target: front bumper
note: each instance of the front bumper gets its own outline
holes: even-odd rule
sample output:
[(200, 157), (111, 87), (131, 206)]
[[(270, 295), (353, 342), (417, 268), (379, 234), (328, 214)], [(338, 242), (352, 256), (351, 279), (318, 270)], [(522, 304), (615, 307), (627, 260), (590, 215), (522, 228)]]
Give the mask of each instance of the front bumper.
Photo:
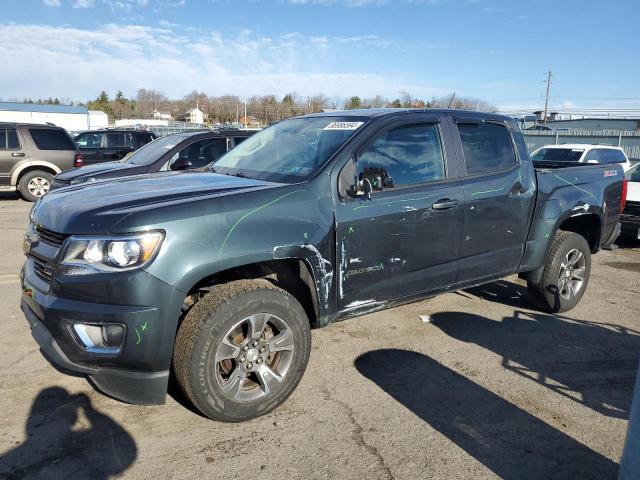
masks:
[[(104, 276), (88, 275), (84, 278), (53, 279), (47, 286), (35, 273), (32, 262), (29, 257), (21, 273), (22, 293), (21, 308), (32, 329), (32, 335), (49, 361), (62, 369), (87, 376), (99, 390), (117, 399), (136, 404), (162, 404), (165, 400), (176, 328), (184, 295), (163, 282), (143, 271), (114, 274), (107, 283)], [(100, 325), (118, 323), (126, 328), (121, 350), (115, 354), (89, 352), (73, 333), (73, 323)]]

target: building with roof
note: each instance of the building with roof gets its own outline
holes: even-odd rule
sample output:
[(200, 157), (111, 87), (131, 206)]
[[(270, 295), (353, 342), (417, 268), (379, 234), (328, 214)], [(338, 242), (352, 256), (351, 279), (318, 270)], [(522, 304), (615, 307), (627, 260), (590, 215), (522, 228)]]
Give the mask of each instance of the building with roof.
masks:
[(199, 124), (204, 124), (204, 114), (197, 106), (196, 108), (192, 108), (187, 111), (185, 115), (185, 121), (190, 123)]
[(43, 104), (8, 102), (0, 102), (0, 122), (10, 122), (44, 124), (49, 123), (62, 127), (69, 131), (77, 131), (104, 128), (108, 127), (108, 118), (107, 114), (101, 111), (88, 111), (86, 107), (66, 105)]

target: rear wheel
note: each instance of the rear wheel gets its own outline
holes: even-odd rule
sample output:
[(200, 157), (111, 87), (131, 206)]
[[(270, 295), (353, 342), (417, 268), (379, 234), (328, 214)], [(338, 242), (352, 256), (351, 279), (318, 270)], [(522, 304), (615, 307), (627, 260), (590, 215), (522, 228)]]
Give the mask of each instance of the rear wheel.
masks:
[(562, 312), (567, 311), (575, 307), (582, 297), (587, 287), (590, 275), (591, 259), (589, 245), (581, 235), (571, 232), (560, 231), (556, 234), (546, 261), (542, 277), (539, 283), (528, 282), (528, 289), (531, 301), (545, 310), (552, 312)]
[(193, 306), (185, 318), (177, 334), (173, 363), (177, 380), (185, 394), (198, 410), (209, 418), (230, 422), (244, 421), (270, 412), (285, 401), (297, 386), (306, 368), (310, 351), (310, 332), (309, 321), (302, 306), (289, 294), (265, 279), (236, 281), (216, 286)]
[(36, 171), (27, 172), (20, 180), (18, 188), (22, 197), (26, 200), (31, 202), (35, 202), (50, 190), (53, 177), (50, 173), (43, 171)]

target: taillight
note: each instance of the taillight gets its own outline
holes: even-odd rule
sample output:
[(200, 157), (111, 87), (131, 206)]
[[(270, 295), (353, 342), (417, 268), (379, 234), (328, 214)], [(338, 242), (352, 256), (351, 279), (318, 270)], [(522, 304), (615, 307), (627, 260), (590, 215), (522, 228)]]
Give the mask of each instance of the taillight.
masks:
[(74, 168), (78, 168), (83, 166), (84, 165), (83, 161), (83, 157), (81, 153), (76, 153), (75, 157), (74, 158), (74, 165), (73, 163)]
[(626, 177), (623, 177), (620, 208), (620, 213), (623, 213), (624, 209), (625, 209), (627, 193), (628, 181)]

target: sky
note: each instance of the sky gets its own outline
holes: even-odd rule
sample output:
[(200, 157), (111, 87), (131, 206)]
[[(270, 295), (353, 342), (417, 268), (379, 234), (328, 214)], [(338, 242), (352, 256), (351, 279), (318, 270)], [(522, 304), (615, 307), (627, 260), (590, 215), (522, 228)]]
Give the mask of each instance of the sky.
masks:
[(564, 110), (585, 108), (640, 109), (640, 56), (637, 52), (640, 2), (636, 0), (165, 0), (0, 0), (0, 56), (3, 66), (0, 78), (1, 100), (56, 97), (84, 101), (95, 98), (102, 89), (112, 96), (119, 90), (132, 97), (140, 87), (157, 89), (173, 99), (198, 89), (210, 95), (283, 95), (292, 91), (303, 97), (323, 93), (331, 97), (372, 97), (378, 94), (394, 99), (406, 92), (423, 99), (452, 93), (487, 100), (503, 111), (541, 109), (544, 104), (546, 72), (552, 70), (551, 109)]

